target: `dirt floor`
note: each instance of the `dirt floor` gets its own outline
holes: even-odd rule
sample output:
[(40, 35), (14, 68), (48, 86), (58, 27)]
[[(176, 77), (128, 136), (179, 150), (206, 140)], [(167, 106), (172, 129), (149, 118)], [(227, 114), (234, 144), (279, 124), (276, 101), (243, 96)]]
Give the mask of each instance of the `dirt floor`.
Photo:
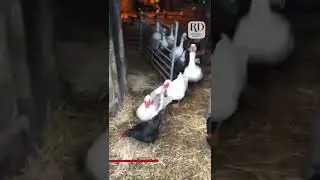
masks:
[(282, 65), (278, 67), (256, 69), (249, 74), (250, 78), (249, 83), (242, 96), (239, 110), (232, 119), (225, 123), (220, 132), (219, 146), (214, 149), (214, 178), (220, 180), (279, 180), (302, 179), (305, 172), (308, 143), (310, 134), (310, 122), (312, 117), (319, 108), (320, 86), (319, 72), (320, 62), (320, 53), (319, 49), (320, 45), (319, 25), (316, 25), (316, 20), (319, 16), (314, 17), (311, 15), (300, 15), (293, 23), (296, 35), (296, 50), (288, 60)]

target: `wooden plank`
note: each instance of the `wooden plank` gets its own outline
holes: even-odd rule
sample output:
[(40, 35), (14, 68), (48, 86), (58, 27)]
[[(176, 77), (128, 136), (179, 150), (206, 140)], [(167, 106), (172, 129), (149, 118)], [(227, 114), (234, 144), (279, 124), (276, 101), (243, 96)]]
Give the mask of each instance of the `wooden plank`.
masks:
[(117, 75), (116, 63), (114, 51), (113, 44), (112, 40), (110, 38), (109, 43), (109, 108), (111, 104), (113, 104), (118, 103), (118, 99), (120, 95), (119, 90), (118, 80)]
[(114, 47), (118, 77), (119, 89), (120, 96), (119, 99), (119, 103), (121, 107), (124, 97), (128, 90), (127, 84), (126, 73), (126, 66), (124, 52), (123, 36), (122, 31), (122, 25), (120, 15), (120, 4), (119, 0), (110, 0), (109, 2), (110, 12), (110, 16), (109, 23), (113, 25), (111, 30), (112, 30), (113, 43)]

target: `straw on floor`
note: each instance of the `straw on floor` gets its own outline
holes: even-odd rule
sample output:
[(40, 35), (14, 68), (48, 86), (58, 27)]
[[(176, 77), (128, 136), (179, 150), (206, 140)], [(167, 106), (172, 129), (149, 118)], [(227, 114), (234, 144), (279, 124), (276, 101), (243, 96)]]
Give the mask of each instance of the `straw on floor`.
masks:
[(207, 180), (211, 179), (211, 153), (205, 141), (205, 123), (204, 114), (207, 107), (209, 92), (209, 88), (196, 87), (188, 90), (186, 96), (180, 103), (180, 109), (174, 109), (168, 106), (168, 123), (169, 131), (167, 135), (158, 139), (154, 144), (150, 145), (145, 144), (132, 139), (127, 138), (124, 140), (119, 140), (119, 134), (130, 126), (135, 119), (135, 113), (136, 107), (140, 104), (143, 97), (128, 95), (125, 100), (123, 108), (120, 113), (109, 122), (109, 159), (159, 159), (160, 163), (132, 163), (110, 164), (110, 179), (127, 179), (128, 177), (158, 180), (175, 180), (184, 179)]

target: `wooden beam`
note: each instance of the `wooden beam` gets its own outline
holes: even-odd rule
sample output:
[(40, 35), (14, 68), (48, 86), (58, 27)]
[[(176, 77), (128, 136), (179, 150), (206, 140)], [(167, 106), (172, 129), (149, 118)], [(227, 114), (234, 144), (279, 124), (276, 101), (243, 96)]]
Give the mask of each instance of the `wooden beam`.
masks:
[(126, 73), (126, 67), (124, 51), (123, 36), (122, 31), (122, 27), (120, 15), (120, 4), (119, 0), (111, 0), (109, 1), (110, 13), (110, 17), (109, 21), (112, 26), (112, 36), (116, 60), (116, 63), (118, 75), (119, 88), (120, 94), (119, 101), (121, 107), (124, 97), (128, 90), (127, 84)]

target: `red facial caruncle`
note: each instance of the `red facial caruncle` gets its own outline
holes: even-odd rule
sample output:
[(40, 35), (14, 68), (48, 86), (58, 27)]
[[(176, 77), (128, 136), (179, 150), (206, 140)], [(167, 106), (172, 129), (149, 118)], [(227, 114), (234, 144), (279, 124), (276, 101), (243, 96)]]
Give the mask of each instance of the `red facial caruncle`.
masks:
[(150, 107), (151, 103), (151, 99), (150, 95), (147, 95), (144, 100), (145, 107), (148, 108)]
[(168, 88), (171, 82), (170, 80), (166, 80), (163, 85), (163, 88), (166, 89)]

